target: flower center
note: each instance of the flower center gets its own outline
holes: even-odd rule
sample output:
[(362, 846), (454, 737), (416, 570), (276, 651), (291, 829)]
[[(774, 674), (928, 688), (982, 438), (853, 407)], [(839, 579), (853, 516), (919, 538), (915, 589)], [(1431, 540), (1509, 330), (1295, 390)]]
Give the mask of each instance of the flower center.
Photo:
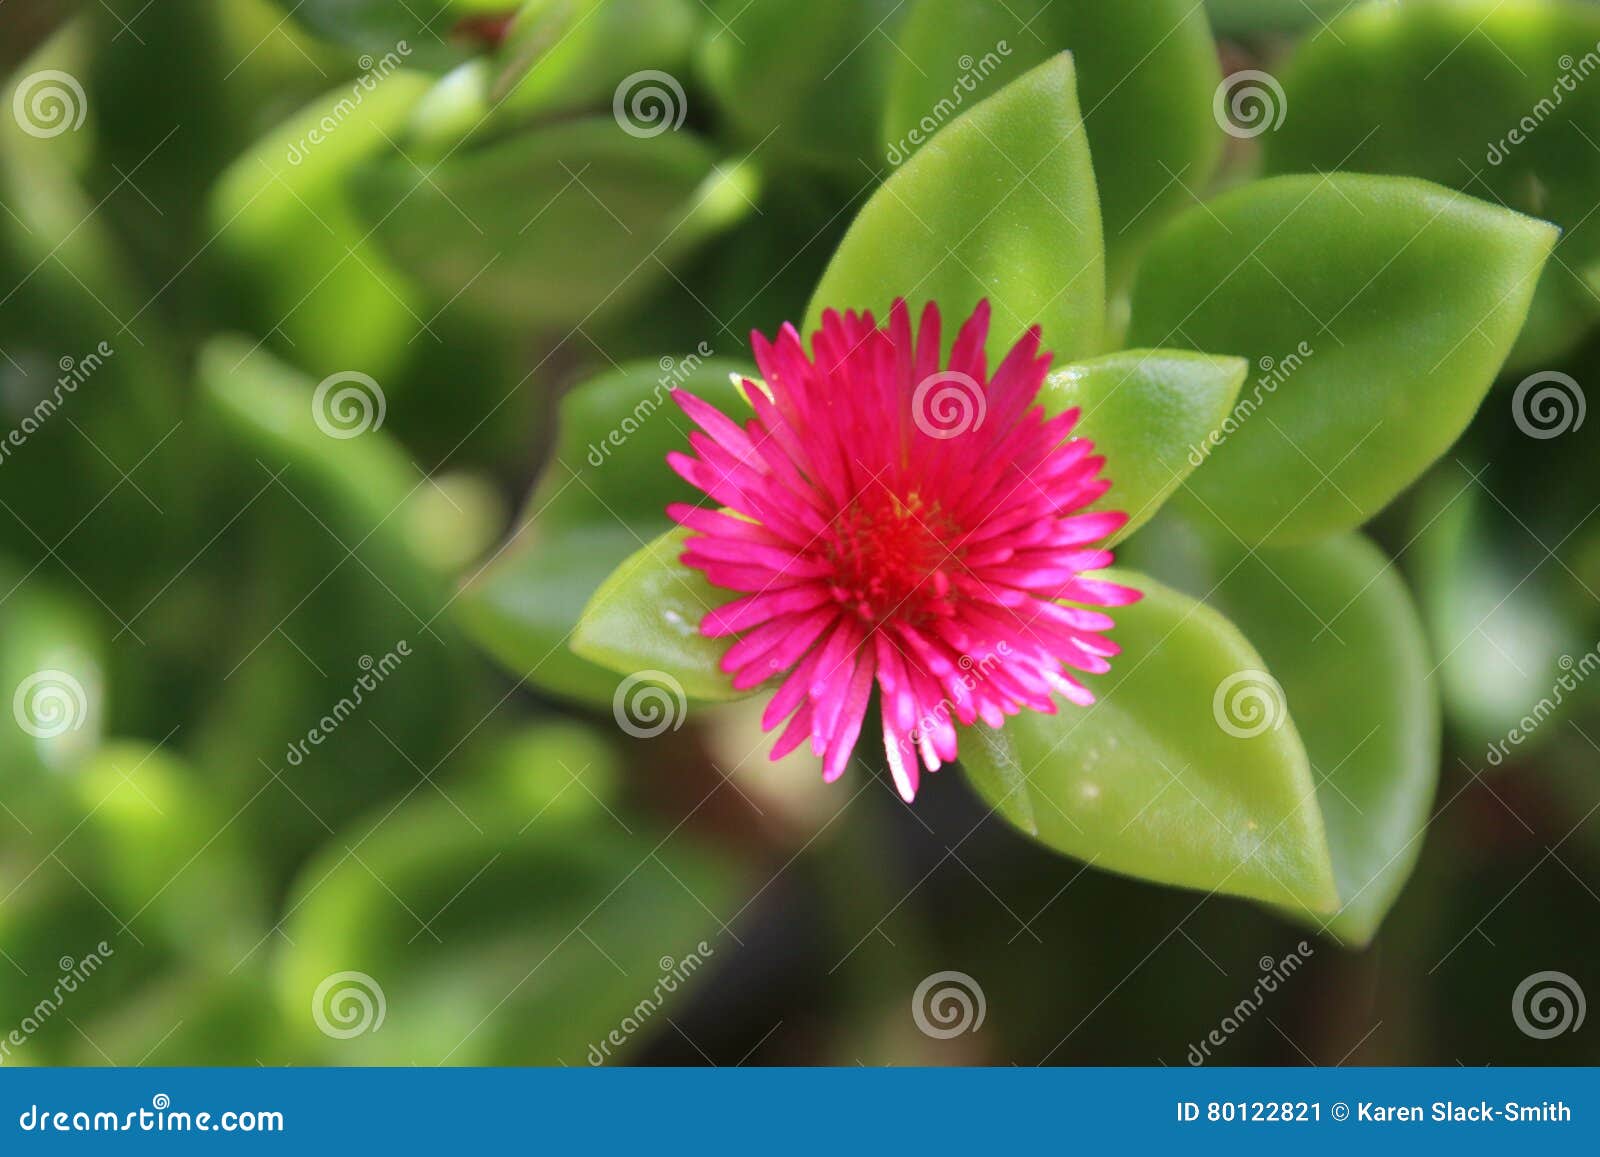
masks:
[(825, 554), (836, 569), (830, 586), (835, 599), (870, 625), (891, 617), (914, 623), (954, 613), (949, 598), (951, 569), (957, 564), (948, 547), (959, 530), (940, 510), (937, 503), (925, 501), (917, 491), (898, 496), (880, 484), (862, 494), (836, 516)]

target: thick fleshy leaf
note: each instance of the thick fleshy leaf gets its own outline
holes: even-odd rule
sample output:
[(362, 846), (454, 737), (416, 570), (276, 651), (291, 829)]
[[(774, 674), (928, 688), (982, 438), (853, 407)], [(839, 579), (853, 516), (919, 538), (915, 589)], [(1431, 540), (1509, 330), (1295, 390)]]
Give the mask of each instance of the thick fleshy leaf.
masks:
[(355, 181), (356, 197), (371, 227), (396, 264), (445, 301), (477, 316), (511, 325), (581, 325), (602, 309), (619, 307), (666, 274), (673, 261), (750, 212), (756, 181), (749, 166), (721, 163), (712, 148), (686, 130), (634, 136), (608, 116), (560, 123), (456, 151), (422, 168), (416, 159), (396, 153), (375, 160)]
[(1600, 36), (1600, 10), (1583, 3), (1498, 3), (1493, 0), (1433, 1), (1400, 5), (1361, 5), (1317, 33), (1280, 74), (1291, 115), (1265, 142), (1268, 169), (1280, 172), (1332, 169), (1409, 175), (1425, 178), (1554, 222), (1565, 229), (1554, 260), (1545, 271), (1512, 360), (1516, 365), (1542, 365), (1567, 350), (1600, 319), (1600, 153), (1600, 89), (1588, 82)]
[(1100, 194), (1108, 259), (1113, 271), (1126, 268), (1137, 243), (1173, 211), (1192, 202), (1189, 190), (1205, 190), (1220, 155), (1223, 135), (1211, 112), (1212, 95), (1220, 79), (1216, 50), (1203, 11), (1189, 0), (1158, 0), (1139, 4), (1081, 0), (1013, 0), (1006, 4), (973, 3), (969, 0), (916, 0), (897, 39), (903, 53), (894, 57), (885, 133), (888, 163), (898, 165), (961, 109), (1062, 50), (1071, 50), (1078, 70), (1078, 89)]
[(735, 135), (746, 145), (785, 162), (827, 167), (858, 188), (878, 168), (876, 128), (897, 25), (905, 10), (902, 0), (710, 0), (698, 60), (700, 73)]
[(1249, 368), (1242, 359), (1168, 350), (1129, 350), (1062, 367), (1050, 375), (1038, 399), (1051, 415), (1076, 406), (1082, 413), (1073, 435), (1090, 439), (1106, 461), (1113, 488), (1090, 509), (1116, 509), (1129, 514), (1129, 522), (1111, 539), (1113, 543), (1127, 537), (1148, 520), (1202, 460), (1207, 441), (1220, 427)]
[(1098, 702), (1086, 709), (1065, 707), (1055, 716), (1024, 712), (995, 731), (979, 725), (962, 733), (962, 761), (978, 790), (1000, 813), (1053, 848), (1101, 867), (1150, 880), (1328, 912), (1337, 907), (1337, 893), (1308, 758), (1281, 691), (1257, 651), (1223, 615), (1138, 573), (1106, 571), (1107, 577), (1145, 592), (1142, 602), (1118, 609), (1112, 637), (1123, 648), (1110, 673), (1092, 682)]
[(681, 527), (661, 535), (628, 557), (603, 583), (583, 611), (572, 637), (572, 649), (579, 655), (610, 670), (629, 676), (648, 672), (668, 679), (653, 679), (692, 698), (711, 700), (739, 699), (749, 693), (734, 690), (719, 664), (731, 641), (703, 636), (698, 628), (703, 615), (729, 601), (728, 592), (711, 586), (700, 572), (679, 563), (689, 531)]
[(500, 553), (471, 578), (455, 606), (469, 633), (515, 675), (563, 697), (608, 702), (619, 681), (616, 674), (573, 653), (568, 645), (581, 612), (603, 582), (628, 557), (672, 527), (664, 508), (669, 501), (694, 501), (697, 494), (666, 467), (664, 455), (687, 444), (689, 423), (668, 392), (678, 385), (726, 412), (738, 413), (738, 393), (730, 380), (738, 364), (691, 355), (680, 360), (632, 364), (575, 388), (561, 401), (557, 449), (529, 500), (523, 522)]
[(1159, 236), (1141, 266), (1132, 304), (1131, 341), (1144, 346), (1173, 344), (1248, 357), (1261, 372), (1242, 392), (1224, 439), (1190, 483), (1196, 500), (1244, 540), (1302, 541), (1358, 526), (1386, 505), (1456, 439), (1475, 411), (1514, 342), (1557, 231), (1548, 224), (1424, 182), (1400, 178), (1337, 174), (1279, 177), (1247, 185), (1179, 217)]
[(495, 753), (492, 773), (452, 787), (447, 800), (429, 792), (397, 808), (386, 803), (306, 866), (286, 909), (290, 914), (274, 987), (305, 1054), (343, 1063), (504, 1064), (520, 1060), (576, 1065), (609, 1063), (623, 1046), (607, 1039), (647, 996), (660, 1007), (709, 977), (725, 944), (720, 919), (733, 914), (739, 872), (683, 832), (665, 838), (636, 817), (620, 820), (615, 802), (589, 816), (569, 814), (549, 800), (585, 795), (615, 773), (615, 755), (590, 733), (571, 727), (551, 727), (518, 737), (516, 751)]
[(1034, 323), (1042, 325), (1044, 345), (1064, 361), (1098, 352), (1105, 305), (1100, 210), (1076, 93), (1072, 57), (1063, 53), (1025, 74), (948, 124), (871, 197), (846, 235), (813, 296), (805, 331), (817, 328), (823, 309), (870, 309), (883, 318), (897, 296), (914, 303), (934, 300), (947, 318), (966, 317), (986, 297), (995, 311), (988, 352), (995, 361)]
[(1396, 567), (1366, 539), (1353, 534), (1293, 550), (1268, 550), (1221, 560), (1222, 579), (1208, 601), (1228, 614), (1261, 653), (1281, 685), (1309, 756), (1341, 901), (1336, 915), (1307, 914), (1302, 917), (1353, 946), (1369, 942), (1409, 877), (1422, 847), (1440, 771), (1438, 686), (1416, 608)]

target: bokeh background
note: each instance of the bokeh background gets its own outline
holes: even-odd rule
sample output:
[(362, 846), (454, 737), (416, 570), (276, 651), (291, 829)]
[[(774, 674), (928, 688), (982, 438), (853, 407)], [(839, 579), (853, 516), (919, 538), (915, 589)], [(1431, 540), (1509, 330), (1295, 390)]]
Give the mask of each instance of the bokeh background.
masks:
[[(1517, 1028), (1512, 994), (1529, 975), (1553, 969), (1600, 995), (1600, 677), (1587, 683), (1500, 760), (1487, 754), (1600, 639), (1600, 419), (1533, 439), (1511, 419), (1510, 391), (1533, 368), (1600, 382), (1600, 297), (1573, 305), (1580, 336), (1501, 383), (1462, 442), (1370, 530), (1413, 584), (1430, 632), (1447, 723), (1437, 802), (1416, 873), (1372, 947), (1352, 953), (1244, 902), (1128, 881), (1047, 852), (989, 814), (953, 769), (933, 777), (910, 809), (869, 761), (827, 788), (805, 758), (769, 765), (752, 707), (695, 707), (658, 734), (622, 726), (563, 644), (563, 621), (607, 570), (571, 503), (657, 508), (661, 495), (633, 478), (583, 496), (549, 463), (563, 391), (606, 372), (660, 378), (746, 364), (746, 334), (796, 319), (851, 216), (893, 163), (874, 134), (904, 5), (886, 0), (411, 1), (395, 5), (282, 0), (8, 0), (0, 9), (0, 426), (0, 691), (13, 708), (0, 727), (0, 1061), (5, 1064), (602, 1063), (1185, 1064), (1214, 1030), (1208, 1064), (1544, 1064), (1600, 1061), (1600, 1024), (1540, 1040)], [(1343, 4), (1215, 0), (1219, 76), (1279, 63)], [(625, 130), (618, 83), (652, 69), (675, 82), (679, 126)], [(914, 1013), (919, 985), (957, 971), (983, 1022), (947, 1036)], [(1260, 144), (1217, 127), (1220, 188), (1259, 168)], [(1600, 207), (1599, 169), (1564, 211), (1572, 227)], [(1261, 976), (1293, 955), (1293, 977), (1241, 1015)], [(566, 449), (579, 459), (614, 420), (600, 416)], [(679, 418), (663, 409), (648, 435), (673, 443)], [(29, 104), (41, 83), (66, 109)], [(1406, 123), (1419, 142), (1451, 126)]]

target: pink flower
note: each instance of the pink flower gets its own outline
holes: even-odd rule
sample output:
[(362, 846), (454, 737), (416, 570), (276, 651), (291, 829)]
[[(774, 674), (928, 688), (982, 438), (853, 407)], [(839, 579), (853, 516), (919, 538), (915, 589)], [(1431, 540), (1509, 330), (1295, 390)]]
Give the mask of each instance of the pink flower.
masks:
[(668, 515), (694, 532), (681, 559), (719, 587), (746, 593), (705, 615), (700, 630), (708, 637), (740, 636), (721, 662), (740, 690), (783, 676), (761, 722), (768, 731), (789, 720), (771, 755), (777, 760), (809, 736), (828, 782), (842, 774), (858, 738), (875, 684), (881, 695), (884, 742), (896, 786), (908, 803), (917, 791), (921, 764), (933, 771), (957, 757), (957, 723), (996, 726), (1023, 708), (1054, 714), (1054, 694), (1086, 706), (1094, 697), (1068, 670), (1103, 674), (1119, 648), (1104, 636), (1113, 619), (1083, 605), (1118, 606), (1138, 600), (1140, 592), (1084, 575), (1111, 564), (1112, 553), (1092, 546), (1125, 524), (1125, 513), (1078, 513), (1110, 488), (1089, 440), (1071, 438), (1076, 408), (1049, 419), (1036, 401), (1050, 362), (1034, 326), (990, 377), (984, 352), (990, 308), (982, 301), (958, 334), (946, 367), (940, 368), (940, 313), (930, 302), (914, 332), (905, 302), (897, 300), (881, 330), (870, 314), (826, 312), (809, 358), (796, 331), (786, 323), (774, 344), (753, 333), (754, 354), (765, 383), (742, 382), (755, 416), (742, 425), (683, 390), (674, 397), (700, 429), (689, 435), (696, 456), (672, 452), (667, 459), (678, 474), (726, 509), (670, 504)]

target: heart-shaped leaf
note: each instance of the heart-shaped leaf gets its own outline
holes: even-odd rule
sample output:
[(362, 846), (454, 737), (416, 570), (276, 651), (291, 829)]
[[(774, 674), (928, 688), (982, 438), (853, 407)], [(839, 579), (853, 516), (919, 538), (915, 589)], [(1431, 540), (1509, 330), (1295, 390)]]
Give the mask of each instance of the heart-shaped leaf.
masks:
[(1063, 53), (1040, 65), (949, 123), (872, 196), (846, 235), (813, 296), (805, 331), (816, 329), (824, 308), (870, 310), (885, 318), (894, 298), (937, 301), (947, 319), (963, 319), (986, 297), (995, 311), (988, 352), (995, 362), (1033, 323), (1042, 325), (1045, 346), (1067, 361), (1097, 352), (1105, 310), (1104, 266), (1099, 203), (1076, 94), (1072, 57)]
[(1220, 79), (1216, 51), (1202, 10), (1188, 0), (1159, 0), (1137, 4), (1104, 3), (1097, 0), (1012, 0), (1005, 4), (972, 3), (968, 0), (916, 0), (897, 39), (902, 52), (894, 58), (885, 133), (890, 164), (897, 165), (917, 151), (954, 113), (1064, 49), (1072, 51), (1078, 74), (1078, 93), (1100, 193), (1108, 259), (1113, 270), (1127, 271), (1138, 242), (1174, 210), (1191, 202), (1190, 190), (1206, 189), (1220, 154), (1223, 136), (1211, 112), (1212, 95)]
[(1545, 270), (1512, 361), (1521, 366), (1544, 364), (1567, 350), (1600, 319), (1600, 150), (1600, 89), (1589, 83), (1600, 35), (1600, 10), (1582, 3), (1504, 4), (1491, 0), (1435, 1), (1394, 6), (1362, 4), (1312, 37), (1280, 75), (1291, 115), (1265, 141), (1268, 169), (1278, 172), (1341, 169), (1422, 177), (1560, 224), (1564, 230), (1552, 265)]
[(1118, 509), (1130, 515), (1128, 523), (1111, 540), (1112, 544), (1127, 537), (1150, 518), (1202, 460), (1206, 443), (1219, 430), (1249, 367), (1242, 359), (1168, 350), (1129, 350), (1062, 367), (1049, 376), (1039, 400), (1051, 415), (1076, 405), (1082, 412), (1073, 434), (1093, 440), (1097, 452), (1105, 457), (1113, 488), (1090, 509)]
[(1140, 268), (1132, 302), (1131, 341), (1249, 356), (1262, 373), (1243, 391), (1223, 439), (1190, 484), (1194, 498), (1242, 539), (1302, 541), (1358, 526), (1383, 507), (1455, 440), (1469, 421), (1513, 344), (1557, 232), (1551, 225), (1420, 181), (1349, 174), (1273, 178), (1236, 189), (1175, 219), (1158, 237)]
[(1155, 881), (1331, 912), (1339, 902), (1309, 763), (1281, 689), (1247, 639), (1221, 614), (1140, 574), (1106, 572), (1118, 582), (1145, 592), (1140, 603), (1118, 609), (1112, 638), (1123, 648), (1110, 673), (1094, 682), (1097, 703), (1086, 709), (1065, 708), (1055, 716), (1024, 712), (996, 731), (981, 726), (965, 729), (961, 758), (980, 794), (999, 812), (1047, 845), (1100, 867)]

